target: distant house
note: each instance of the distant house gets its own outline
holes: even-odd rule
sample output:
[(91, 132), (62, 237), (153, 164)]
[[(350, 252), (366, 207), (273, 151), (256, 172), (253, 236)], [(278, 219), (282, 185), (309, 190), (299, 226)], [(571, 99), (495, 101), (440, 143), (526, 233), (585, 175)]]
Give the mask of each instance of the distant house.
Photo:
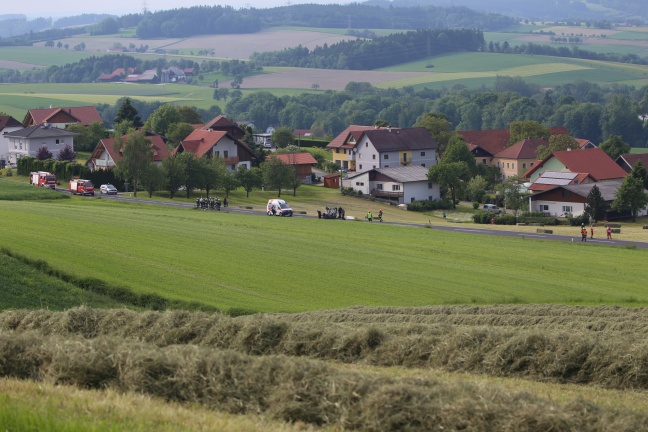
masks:
[(260, 134), (253, 134), (253, 139), (255, 144), (263, 147), (268, 149), (272, 148), (272, 134), (262, 133), (258, 133)]
[(593, 143), (590, 141), (586, 139), (575, 138), (578, 144), (580, 149), (585, 149), (596, 148), (599, 146), (597, 146)]
[[(86, 166), (92, 171), (99, 170), (107, 170), (114, 169), (118, 161), (123, 157), (118, 140), (111, 138), (104, 138), (99, 142), (86, 162)], [(159, 166), (168, 156), (169, 152), (166, 142), (166, 139), (159, 135), (151, 132), (145, 132), (145, 137), (151, 141), (151, 147), (153, 151), (153, 162)], [(125, 135), (121, 137), (124, 142), (129, 136)]]
[(180, 154), (186, 151), (192, 152), (196, 158), (222, 158), (227, 168), (231, 171), (237, 170), (239, 166), (244, 165), (249, 169), (254, 158), (252, 151), (246, 143), (235, 138), (227, 132), (209, 129), (195, 130), (172, 151), (172, 155)]
[(608, 156), (604, 151), (599, 148), (592, 148), (584, 150), (564, 151), (553, 152), (537, 163), (525, 173), (525, 177), (533, 183), (546, 171), (575, 173), (586, 174), (594, 181), (600, 181), (614, 179), (619, 179), (624, 177), (628, 174)]
[(637, 162), (641, 161), (643, 166), (648, 169), (648, 152), (643, 154), (624, 154), (617, 157), (616, 162), (619, 166), (627, 172), (630, 173)]
[(184, 68), (183, 71), (186, 77), (193, 77), (195, 72), (195, 68)]
[(151, 84), (155, 84), (160, 82), (160, 77), (158, 77), (156, 69), (150, 69), (145, 71), (140, 74), (136, 74), (132, 73), (126, 76), (123, 80), (125, 82), (130, 83)]
[[(506, 149), (510, 140), (510, 133), (509, 129), (497, 129), (495, 130), (480, 130), (458, 131), (456, 132), (463, 138), (474, 157), (477, 164), (492, 165), (494, 164), (493, 160), (496, 154)], [(551, 135), (569, 134), (568, 130), (563, 127), (554, 127), (549, 129)]]
[(243, 139), (245, 135), (245, 131), (236, 123), (230, 120), (223, 115), (219, 115), (214, 118), (210, 121), (204, 125), (203, 125), (201, 129), (206, 130), (210, 130), (227, 132), (230, 136), (238, 140)]
[[(587, 203), (587, 197), (595, 184), (598, 187), (604, 200), (609, 206), (614, 200), (623, 180), (621, 179), (608, 180), (590, 183), (562, 185), (555, 186), (547, 190), (536, 193), (529, 197), (529, 207), (531, 211), (543, 212), (556, 217), (564, 217), (568, 214), (575, 216), (579, 216), (583, 214)], [(620, 214), (615, 211), (609, 210), (606, 219), (611, 220), (630, 216), (629, 212)], [(641, 216), (648, 214), (647, 207), (640, 211), (638, 215)]]
[(116, 82), (120, 81), (125, 78), (129, 74), (134, 74), (134, 68), (128, 68), (128, 72), (123, 68), (116, 68), (112, 73), (99, 75), (98, 82)]
[(539, 147), (548, 145), (546, 140), (539, 138), (525, 139), (495, 154), (492, 159), (492, 164), (500, 168), (503, 179), (514, 176), (522, 177), (527, 170), (534, 165), (537, 160), (536, 152)]
[(57, 158), (61, 150), (69, 145), (72, 150), (74, 147), (74, 137), (78, 135), (77, 133), (54, 127), (47, 125), (36, 125), (8, 132), (4, 135), (8, 142), (8, 162), (13, 165), (17, 163), (18, 159), (27, 156), (35, 157), (40, 147), (45, 146), (52, 154), (53, 158)]
[(172, 67), (162, 69), (161, 71), (162, 73), (160, 79), (160, 83), (172, 83), (183, 82), (186, 80), (186, 76), (184, 70), (174, 66), (170, 66)]
[(441, 198), (439, 185), (430, 181), (427, 176), (429, 168), (416, 166), (403, 166), (371, 169), (348, 177), (342, 181), (342, 187), (350, 187), (357, 191), (380, 198), (396, 201), (401, 204), (410, 203), (416, 200), (433, 200)]
[(10, 116), (0, 116), (0, 134), (3, 134), (0, 137), (0, 169), (4, 167), (6, 163), (8, 163), (10, 154), (9, 153), (9, 141), (6, 135), (11, 132), (23, 129), (25, 127), (19, 121), (14, 118)]
[(22, 123), (26, 127), (43, 124), (62, 129), (71, 124), (79, 124), (86, 126), (93, 122), (104, 123), (95, 106), (79, 106), (77, 107), (68, 107), (50, 108), (30, 109), (27, 113)]
[(296, 153), (276, 154), (275, 156), (283, 162), (294, 167), (298, 176), (303, 183), (311, 183), (312, 167), (318, 163), (316, 159), (308, 152), (302, 152), (300, 153)]

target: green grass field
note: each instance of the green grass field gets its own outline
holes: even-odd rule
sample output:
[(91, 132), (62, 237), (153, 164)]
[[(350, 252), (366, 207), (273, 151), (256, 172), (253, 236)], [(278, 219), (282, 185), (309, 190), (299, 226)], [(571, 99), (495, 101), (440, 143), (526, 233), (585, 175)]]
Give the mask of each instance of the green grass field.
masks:
[(0, 201), (11, 201), (34, 200), (52, 200), (69, 199), (70, 196), (54, 192), (50, 189), (31, 186), (24, 183), (25, 177), (20, 177), (19, 180), (0, 180), (2, 183), (0, 186)]
[(643, 288), (645, 251), (537, 241), (489, 237), (487, 243), (479, 236), (447, 233), (425, 229), (351, 222), (325, 223), (316, 219), (278, 218), (166, 208), (149, 205), (132, 205), (100, 200), (74, 198), (63, 202), (0, 202), (0, 220), (13, 221), (4, 228), (0, 245), (31, 258), (47, 260), (53, 267), (80, 276), (93, 277), (143, 293), (156, 293), (167, 298), (195, 301), (225, 309), (236, 307), (261, 311), (297, 311), (344, 307), (358, 304), (416, 306), (434, 304), (480, 303), (648, 304)]

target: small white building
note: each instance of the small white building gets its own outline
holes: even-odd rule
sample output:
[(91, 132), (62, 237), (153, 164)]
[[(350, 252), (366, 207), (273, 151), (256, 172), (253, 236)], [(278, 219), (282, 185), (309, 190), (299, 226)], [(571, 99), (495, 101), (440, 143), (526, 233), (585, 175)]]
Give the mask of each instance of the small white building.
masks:
[(4, 164), (8, 163), (9, 159), (9, 141), (6, 135), (11, 132), (15, 132), (16, 131), (24, 128), (24, 126), (17, 120), (10, 116), (0, 116), (0, 134), (3, 134), (0, 138), (0, 161), (5, 161), (0, 163), (0, 167)]
[(352, 187), (355, 191), (361, 191), (363, 194), (396, 201), (400, 204), (410, 203), (416, 200), (433, 200), (440, 199), (440, 188), (438, 184), (430, 181), (427, 176), (429, 168), (421, 166), (397, 166), (399, 167), (376, 168), (342, 179), (342, 187)]
[(10, 164), (15, 165), (20, 158), (27, 156), (35, 157), (40, 147), (44, 146), (52, 153), (52, 157), (56, 159), (62, 149), (69, 145), (72, 150), (74, 149), (74, 136), (78, 135), (77, 133), (54, 127), (47, 125), (38, 125), (6, 133), (5, 137), (8, 141), (8, 160)]

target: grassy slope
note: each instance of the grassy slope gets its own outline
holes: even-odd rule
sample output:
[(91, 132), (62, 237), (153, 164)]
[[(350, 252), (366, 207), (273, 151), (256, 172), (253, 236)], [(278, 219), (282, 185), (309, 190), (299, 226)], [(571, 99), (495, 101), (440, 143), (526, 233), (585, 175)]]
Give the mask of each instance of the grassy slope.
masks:
[[(423, 229), (352, 222), (325, 222), (314, 219), (274, 218), (113, 203), (106, 200), (72, 199), (64, 203), (0, 202), (0, 219), (13, 221), (5, 230), (0, 244), (33, 258), (47, 259), (54, 267), (82, 276), (92, 276), (142, 292), (154, 292), (170, 298), (198, 301), (221, 308), (240, 307), (263, 311), (296, 311), (343, 307), (353, 305), (402, 305), (407, 306), (450, 303), (571, 303), (646, 304), (642, 267), (647, 254), (643, 251), (518, 239), (496, 238), (447, 233)], [(46, 253), (43, 244), (55, 253)], [(84, 257), (80, 266), (78, 257)]]

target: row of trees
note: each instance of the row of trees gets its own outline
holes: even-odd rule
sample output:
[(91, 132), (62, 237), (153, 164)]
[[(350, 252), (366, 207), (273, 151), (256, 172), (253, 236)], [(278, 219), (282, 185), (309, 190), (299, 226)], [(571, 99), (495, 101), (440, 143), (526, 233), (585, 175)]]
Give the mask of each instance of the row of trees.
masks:
[(485, 45), (482, 31), (465, 29), (455, 30), (443, 29), (445, 30), (421, 30), (394, 34), (369, 40), (360, 39), (352, 41), (344, 41), (328, 46), (317, 47), (312, 50), (301, 46), (273, 52), (255, 53), (251, 56), (252, 61), (264, 66), (284, 66), (335, 69), (370, 70), (413, 61), (440, 54), (459, 51), (476, 51)]

